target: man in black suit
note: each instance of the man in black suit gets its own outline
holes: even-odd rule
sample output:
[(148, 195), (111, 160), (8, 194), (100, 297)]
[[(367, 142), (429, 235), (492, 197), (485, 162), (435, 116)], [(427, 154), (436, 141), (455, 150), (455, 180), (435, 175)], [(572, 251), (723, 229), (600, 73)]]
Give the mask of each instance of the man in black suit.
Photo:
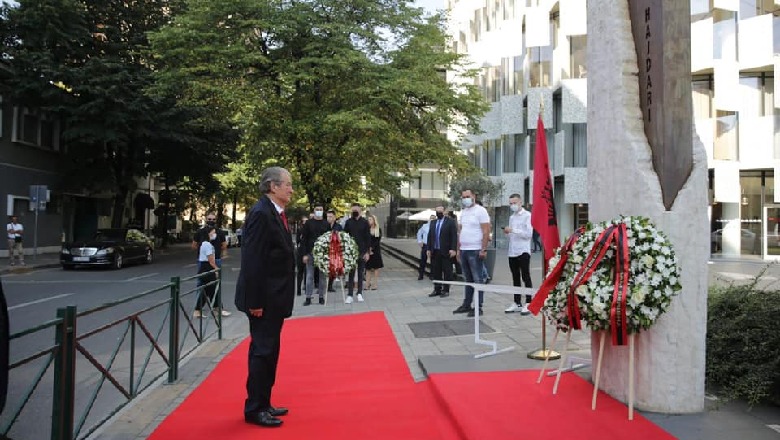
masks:
[(236, 308), (248, 315), (251, 339), (249, 350), (248, 377), (246, 386), (248, 395), (244, 408), (244, 419), (248, 423), (269, 427), (279, 427), (283, 422), (278, 417), (287, 414), (288, 409), (271, 406), (271, 391), (275, 382), (280, 346), (280, 336), (284, 319), (292, 315), (295, 285), (295, 265), (294, 248), (286, 215), (283, 210), (289, 202), (293, 193), (291, 177), (289, 171), (279, 167), (270, 167), (262, 172), (260, 188), (263, 195), (249, 212), (244, 223), (241, 268), (238, 278), (235, 299)]
[(450, 258), (455, 257), (456, 253), (458, 237), (457, 234), (457, 224), (449, 217), (444, 215), (444, 206), (436, 206), (436, 219), (431, 221), (429, 225), (427, 252), (431, 262), (431, 272), (434, 279), (434, 290), (428, 297), (434, 297), (438, 296), (445, 297), (449, 295), (449, 285), (445, 284), (435, 283), (436, 280), (452, 281), (453, 277), (453, 269)]

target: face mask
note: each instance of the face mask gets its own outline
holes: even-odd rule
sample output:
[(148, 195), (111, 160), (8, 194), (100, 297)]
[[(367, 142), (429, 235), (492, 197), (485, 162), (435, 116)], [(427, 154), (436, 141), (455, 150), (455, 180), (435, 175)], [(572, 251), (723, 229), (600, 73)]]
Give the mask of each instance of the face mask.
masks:
[(443, 212), (436, 212), (436, 216), (438, 219), (442, 219), (444, 215)]
[(516, 204), (511, 204), (510, 207), (511, 211), (514, 212), (518, 212), (520, 207)]
[(318, 218), (322, 218), (323, 212), (322, 210), (315, 210), (314, 213), (315, 217)]
[(464, 207), (466, 208), (471, 207), (473, 202), (471, 198), (467, 197), (466, 198), (462, 198), (461, 202), (463, 206)]
[(353, 211), (351, 215), (353, 219), (358, 219), (360, 215), (361, 214), (357, 211)]
[(209, 235), (209, 239), (212, 241), (216, 239), (217, 238), (217, 234), (214, 233)]

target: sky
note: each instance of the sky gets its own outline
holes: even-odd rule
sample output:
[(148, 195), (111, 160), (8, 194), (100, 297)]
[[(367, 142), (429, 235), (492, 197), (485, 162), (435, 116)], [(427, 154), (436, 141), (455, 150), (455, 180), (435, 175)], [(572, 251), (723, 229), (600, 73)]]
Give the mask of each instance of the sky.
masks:
[(440, 9), (444, 9), (446, 6), (446, 0), (415, 0), (414, 2), (415, 6), (422, 7), (428, 11), (432, 13)]

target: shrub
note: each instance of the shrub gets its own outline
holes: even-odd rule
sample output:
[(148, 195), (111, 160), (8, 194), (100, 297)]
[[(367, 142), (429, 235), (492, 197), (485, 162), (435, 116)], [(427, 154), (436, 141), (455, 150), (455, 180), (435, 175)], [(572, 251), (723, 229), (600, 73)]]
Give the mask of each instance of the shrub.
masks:
[(726, 398), (746, 400), (751, 406), (763, 402), (780, 403), (780, 332), (777, 327), (780, 316), (780, 290), (764, 290), (757, 287), (764, 271), (747, 284), (712, 287), (710, 291), (708, 310), (707, 335), (706, 376), (708, 386), (719, 388)]

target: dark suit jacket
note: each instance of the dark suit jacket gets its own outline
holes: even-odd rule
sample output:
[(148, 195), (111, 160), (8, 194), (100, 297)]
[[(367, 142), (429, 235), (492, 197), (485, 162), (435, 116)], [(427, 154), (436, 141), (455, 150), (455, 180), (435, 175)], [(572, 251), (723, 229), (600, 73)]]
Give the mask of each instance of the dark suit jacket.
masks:
[(241, 269), (236, 286), (235, 303), (238, 310), (248, 313), (249, 309), (264, 309), (263, 317), (284, 318), (291, 316), (294, 302), (295, 271), (294, 248), (291, 235), (285, 228), (282, 219), (268, 196), (263, 196), (253, 207), (247, 215), (243, 229), (241, 257)]
[[(443, 253), (447, 253), (451, 250), (457, 250), (457, 223), (447, 216), (446, 215), (442, 220), (442, 222), (439, 233), (439, 239), (440, 249)], [(429, 229), (427, 249), (431, 251), (435, 250), (436, 226), (438, 219), (430, 221), (429, 225)]]

